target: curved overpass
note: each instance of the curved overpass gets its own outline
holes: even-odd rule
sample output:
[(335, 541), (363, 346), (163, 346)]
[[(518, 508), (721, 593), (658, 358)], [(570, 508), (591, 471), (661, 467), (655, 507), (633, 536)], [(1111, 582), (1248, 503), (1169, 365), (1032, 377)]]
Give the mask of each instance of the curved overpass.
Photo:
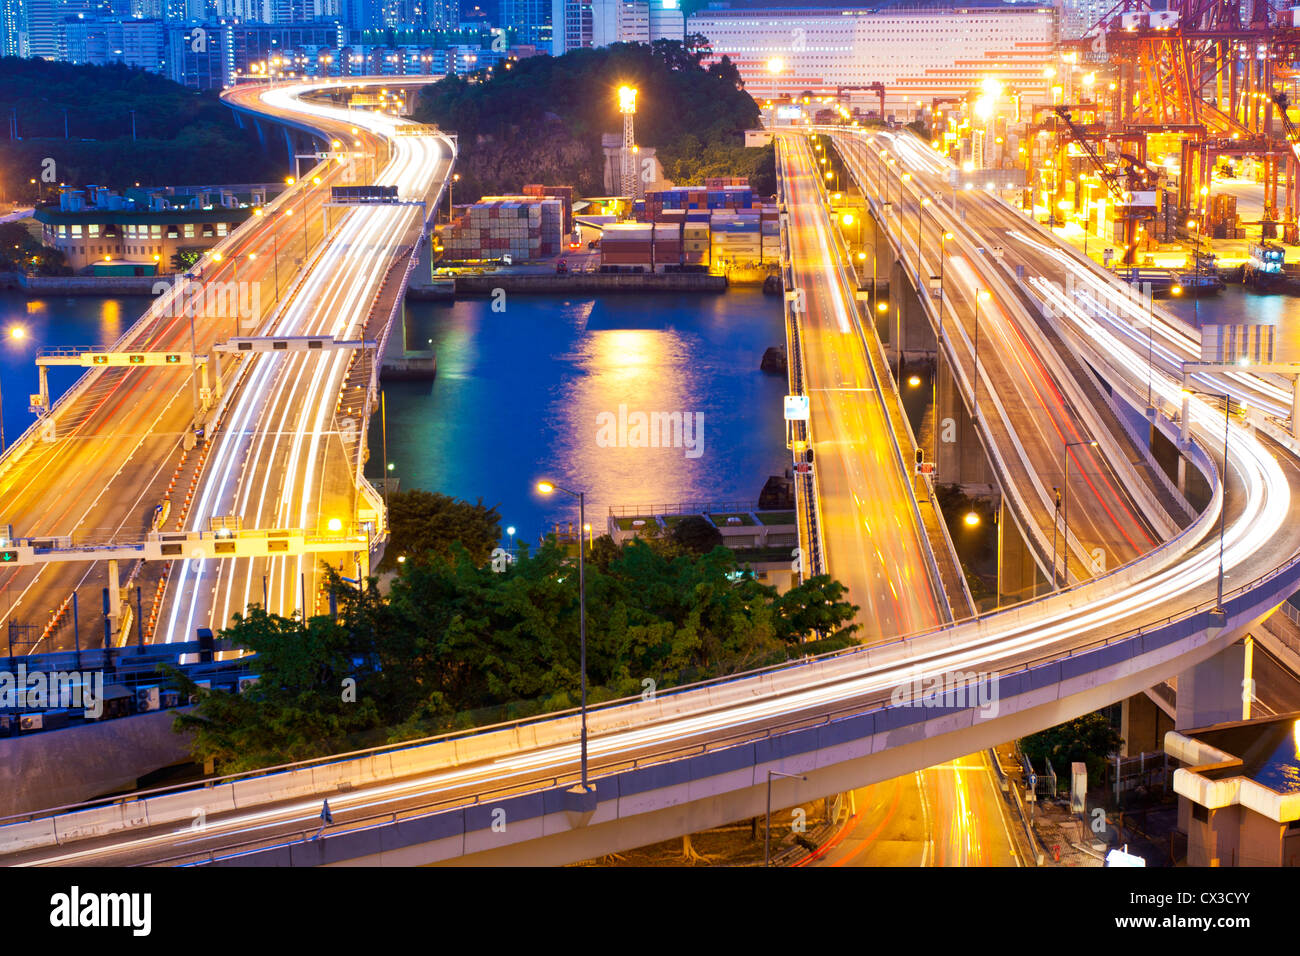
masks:
[[(225, 93), (227, 103), (317, 132), (334, 154), (307, 175), (325, 202), (325, 187), (336, 182), (396, 187), (399, 203), (319, 207), (322, 220), (320, 241), (308, 247), (295, 283), (260, 334), (271, 336), (331, 335), (336, 341), (377, 341), (378, 348), (255, 355), (243, 367), (238, 394), (228, 405), (195, 490), (187, 527), (198, 532), (219, 521), (250, 528), (301, 528), (324, 532), (333, 521), (345, 530), (366, 529), (373, 545), (363, 553), (342, 553), (323, 556), (350, 576), (353, 561), (363, 574), (386, 532), (382, 501), (362, 476), (366, 428), (376, 403), (379, 357), (393, 321), (399, 321), (401, 295), (451, 172), (456, 147), (448, 137), (384, 113), (349, 110), (324, 99), (331, 91), (381, 83), (377, 79), (358, 84), (249, 85)], [(251, 602), (283, 615), (315, 613), (320, 571), (315, 555), (182, 561), (163, 602), (160, 619), (168, 640), (186, 640), (198, 626), (219, 629)], [(310, 209), (298, 212), (305, 230)], [(284, 227), (294, 229), (295, 220), (287, 215)]]
[[(1222, 445), (1223, 414), (1194, 398), (1185, 423), (1169, 420), (1183, 408), (1181, 382), (1158, 369), (1151, 382), (1163, 428), (1185, 427), (1193, 441), (1185, 452), (1212, 480), (1211, 505), (1171, 538), (1120, 569), (998, 613), (822, 659), (594, 709), (590, 719), (595, 799), (570, 791), (578, 767), (577, 717), (569, 714), (313, 764), (12, 823), (0, 832), (15, 862), (185, 862), (227, 857), (238, 863), (431, 862), (446, 860), (557, 862), (580, 859), (753, 815), (761, 809), (769, 770), (804, 773), (808, 781), (780, 780), (774, 786), (782, 805), (886, 778), (980, 749), (1121, 699), (1210, 657), (1279, 604), (1300, 583), (1300, 523), (1293, 489), (1300, 488), (1300, 448), (1276, 423), (1232, 424), (1227, 465), (1233, 478), (1223, 533), (1224, 601), (1217, 601), (1220, 511), (1225, 501), (1213, 449)], [(1147, 364), (1130, 341), (1091, 330), (1098, 370), (1125, 388)], [(915, 680), (970, 673), (976, 702), (915, 700)], [(960, 327), (945, 345), (961, 378), (972, 374)], [(321, 841), (303, 839), (316, 829), (321, 797), (329, 797), (336, 822)], [(1227, 380), (1265, 395), (1278, 384), (1235, 372)], [(176, 835), (198, 806), (207, 814), (205, 830)], [(1006, 281), (989, 264), (979, 274), (997, 294), (1005, 295)]]

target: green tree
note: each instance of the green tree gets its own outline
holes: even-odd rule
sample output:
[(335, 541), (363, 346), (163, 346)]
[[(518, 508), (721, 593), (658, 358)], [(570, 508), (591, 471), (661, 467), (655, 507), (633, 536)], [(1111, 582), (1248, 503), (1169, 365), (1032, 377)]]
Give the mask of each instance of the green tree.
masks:
[(179, 273), (189, 271), (202, 257), (205, 250), (198, 248), (180, 248), (170, 256), (170, 262), (174, 271)]
[(198, 759), (215, 761), (226, 773), (313, 757), (363, 742), (362, 733), (378, 725), (379, 712), (373, 699), (366, 696), (354, 702), (347, 700), (344, 679), (355, 676), (354, 657), (357, 652), (347, 628), (323, 616), (306, 623), (297, 618), (283, 618), (253, 606), (221, 634), (258, 655), (259, 682), (242, 694), (200, 690), (185, 678), (178, 678), (183, 692), (200, 695), (195, 712), (178, 714), (174, 720), (175, 729), (193, 733), (193, 752)]
[(0, 57), (0, 113), (16, 120), (21, 139), (0, 141), (0, 179), (6, 196), (35, 196), (37, 187), (29, 182), (44, 171), (46, 160), (54, 160), (58, 181), (73, 184), (99, 183), (118, 189), (167, 185), (281, 180), (288, 170), (279, 158), (261, 148), (251, 127), (241, 130), (215, 91), (196, 91), (156, 74), (120, 65), (88, 66), (43, 60)]
[(1104, 773), (1107, 758), (1122, 746), (1123, 740), (1104, 714), (1094, 712), (1021, 739), (1021, 749), (1037, 770), (1046, 771), (1045, 761), (1050, 760), (1059, 778), (1069, 775), (1071, 763), (1078, 761), (1087, 763), (1089, 780), (1099, 780)]
[(451, 558), (453, 544), (460, 543), (474, 563), (481, 564), (487, 561), (493, 548), (497, 547), (501, 538), (500, 517), (496, 507), (484, 507), (481, 497), (475, 505), (440, 493), (415, 489), (391, 494), (388, 502), (390, 539), (380, 570), (395, 568), (398, 555), (419, 562), (434, 557), (446, 560)]
[(677, 522), (670, 531), (670, 539), (685, 550), (698, 555), (706, 554), (714, 549), (723, 545), (723, 537), (719, 529), (701, 515), (689, 515)]
[(703, 68), (704, 47), (672, 41), (658, 41), (652, 45), (616, 44), (604, 48), (575, 50), (558, 57), (530, 57), (488, 77), (450, 76), (422, 90), (415, 106), (415, 118), (458, 132), (460, 145), (458, 197), (470, 201), (483, 194), (516, 191), (529, 181), (572, 184), (580, 194), (598, 195), (604, 192), (602, 134), (622, 128), (615, 92), (624, 83), (638, 88), (637, 140), (643, 146), (653, 147), (667, 167), (691, 136), (704, 147), (719, 143), (742, 151), (742, 132), (759, 124), (760, 109), (743, 87), (734, 65), (724, 58)]
[(847, 589), (843, 584), (826, 574), (810, 577), (777, 598), (778, 622), (777, 636), (788, 643), (798, 643), (807, 638), (817, 643), (816, 651), (827, 651), (849, 646), (853, 643), (852, 635), (861, 628), (854, 620), (860, 608), (846, 600)]
[[(257, 656), (253, 665), (261, 680), (248, 693), (200, 692), (182, 677), (176, 678), (186, 692), (201, 694), (196, 710), (176, 718), (176, 727), (193, 733), (195, 758), (216, 761), (224, 772), (268, 765), (575, 706), (580, 689), (579, 593), (574, 554), (552, 539), (498, 573), (453, 540), (445, 559), (403, 562), (386, 597), (373, 587), (358, 590), (330, 571), (326, 583), (338, 614), (301, 621), (251, 608), (221, 634)], [(843, 600), (844, 588), (828, 578), (816, 578), (784, 596), (738, 569), (733, 553), (721, 547), (701, 556), (635, 539), (620, 547), (604, 536), (586, 567), (588, 678), (592, 702), (640, 694), (646, 678), (661, 688), (773, 664), (810, 648), (795, 646), (800, 636), (848, 641), (856, 609)]]
[(26, 226), (18, 222), (0, 223), (0, 271), (17, 271), (47, 275), (58, 275), (70, 272), (63, 253), (55, 248), (44, 246)]

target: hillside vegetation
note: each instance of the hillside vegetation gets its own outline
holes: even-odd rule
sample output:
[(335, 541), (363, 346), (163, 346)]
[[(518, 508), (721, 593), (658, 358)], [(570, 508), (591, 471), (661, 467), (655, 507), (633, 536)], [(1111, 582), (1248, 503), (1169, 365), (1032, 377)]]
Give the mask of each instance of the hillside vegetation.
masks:
[[(238, 129), (230, 110), (222, 105), (215, 93), (192, 90), (158, 75), (120, 65), (88, 66), (0, 57), (0, 112), (6, 120), (6, 136), (0, 142), (0, 184), (5, 199), (31, 198), (36, 190), (29, 180), (40, 179), (46, 159), (54, 159), (54, 182), (46, 184), (46, 195), (61, 182), (80, 185), (94, 183), (113, 187), (242, 183), (281, 179), (288, 170), (260, 148), (252, 131)], [(16, 116), (19, 140), (9, 139), (8, 120)], [(137, 137), (132, 139), (132, 110)]]
[(573, 185), (581, 195), (604, 193), (602, 133), (622, 133), (617, 91), (622, 84), (637, 87), (636, 143), (655, 149), (669, 179), (682, 186), (710, 175), (748, 175), (761, 193), (775, 190), (771, 148), (745, 149), (742, 132), (759, 124), (760, 111), (728, 58), (703, 68), (700, 60), (708, 53), (702, 37), (691, 37), (686, 44), (670, 41), (576, 50), (559, 57), (535, 56), (498, 69), (492, 79), (447, 78), (424, 89), (416, 102), (415, 117), (458, 133), (461, 152), (456, 199), (468, 202), (482, 195), (516, 191), (527, 182)]

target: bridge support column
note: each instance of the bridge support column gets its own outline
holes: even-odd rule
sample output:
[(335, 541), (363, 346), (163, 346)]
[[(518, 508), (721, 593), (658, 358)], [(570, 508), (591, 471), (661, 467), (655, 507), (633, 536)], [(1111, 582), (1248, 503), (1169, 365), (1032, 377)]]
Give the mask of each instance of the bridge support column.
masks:
[(997, 585), (999, 606), (1016, 603), (1033, 597), (1047, 590), (1047, 579), (1042, 573), (1020, 529), (1006, 505), (1005, 498), (1000, 498), (997, 511), (998, 529), (998, 580)]
[(943, 353), (939, 353), (935, 371), (935, 382), (937, 395), (936, 418), (938, 459), (936, 463), (937, 482), (958, 484), (964, 487), (975, 485), (985, 488), (994, 483), (994, 477), (988, 464), (972, 419), (957, 390), (956, 383)]
[(432, 250), (434, 245), (432, 232), (426, 231), (422, 233), (417, 264), (413, 273), (410, 284), (416, 286), (426, 286), (430, 284), (432, 279)]
[(113, 635), (120, 631), (121, 615), (121, 589), (119, 564), (117, 560), (108, 560), (109, 618)]
[(1179, 674), (1177, 684), (1176, 728), (1180, 730), (1249, 718), (1254, 691), (1251, 667), (1253, 640), (1248, 636), (1223, 649), (1212, 657)]
[(43, 410), (42, 414), (47, 414), (50, 410), (48, 379), (48, 366), (44, 365), (38, 365), (38, 391)]
[(1140, 693), (1121, 701), (1121, 723), (1120, 734), (1123, 739), (1122, 756), (1129, 756), (1163, 750), (1164, 735), (1167, 731), (1175, 729), (1174, 720), (1145, 693)]
[[(220, 352), (214, 350), (210, 353), (209, 360), (212, 365), (212, 393), (214, 401), (219, 400), (222, 394), (222, 379), (220, 359)], [(205, 375), (207, 374), (205, 364)]]

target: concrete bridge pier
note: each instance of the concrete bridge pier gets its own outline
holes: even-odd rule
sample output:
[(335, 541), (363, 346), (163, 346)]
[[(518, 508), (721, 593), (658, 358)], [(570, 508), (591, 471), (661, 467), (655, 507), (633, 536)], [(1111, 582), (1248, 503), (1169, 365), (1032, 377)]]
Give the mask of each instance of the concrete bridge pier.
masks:
[(1249, 719), (1254, 695), (1252, 672), (1253, 638), (1247, 635), (1206, 660), (1178, 674), (1175, 726), (1178, 730), (1200, 727), (1223, 722)]
[(956, 383), (944, 354), (938, 353), (935, 372), (937, 447), (936, 482), (958, 484), (965, 490), (974, 485), (976, 493), (986, 493), (989, 486), (996, 484), (996, 479), (988, 463), (973, 420), (959, 394)]
[[(871, 214), (864, 210), (862, 230), (852, 239), (852, 262), (858, 282), (859, 289), (876, 291), (877, 298), (887, 298), (891, 287), (889, 279), (894, 255), (883, 229)], [(884, 341), (882, 325), (875, 311), (873, 301), (871, 314), (877, 318), (877, 327)]]
[(1046, 592), (1050, 586), (1047, 577), (1039, 566), (1025, 536), (1007, 505), (1004, 497), (1000, 496), (997, 510), (998, 534), (998, 572), (997, 589), (999, 606), (1017, 603), (1030, 599)]
[(1164, 734), (1175, 729), (1175, 721), (1152, 698), (1147, 692), (1128, 697), (1121, 702), (1121, 723), (1120, 732), (1123, 742), (1121, 752), (1124, 757), (1163, 750)]

